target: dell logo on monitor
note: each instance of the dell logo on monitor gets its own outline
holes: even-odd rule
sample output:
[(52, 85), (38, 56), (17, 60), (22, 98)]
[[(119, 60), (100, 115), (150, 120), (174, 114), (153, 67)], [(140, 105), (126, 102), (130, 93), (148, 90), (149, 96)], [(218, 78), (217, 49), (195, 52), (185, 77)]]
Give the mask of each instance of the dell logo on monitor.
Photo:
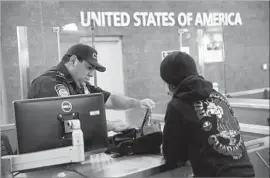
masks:
[(62, 102), (61, 106), (63, 111), (66, 112), (70, 112), (72, 110), (72, 106), (70, 102), (66, 101)]

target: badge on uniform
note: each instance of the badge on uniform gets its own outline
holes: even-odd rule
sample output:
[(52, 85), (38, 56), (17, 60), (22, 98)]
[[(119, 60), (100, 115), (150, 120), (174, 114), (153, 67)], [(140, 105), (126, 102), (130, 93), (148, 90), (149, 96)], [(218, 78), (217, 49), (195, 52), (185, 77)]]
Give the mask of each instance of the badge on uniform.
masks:
[(56, 86), (55, 84), (55, 88), (54, 86), (56, 93), (59, 95), (57, 96), (65, 97), (70, 96), (69, 92), (65, 85), (61, 84), (57, 84)]

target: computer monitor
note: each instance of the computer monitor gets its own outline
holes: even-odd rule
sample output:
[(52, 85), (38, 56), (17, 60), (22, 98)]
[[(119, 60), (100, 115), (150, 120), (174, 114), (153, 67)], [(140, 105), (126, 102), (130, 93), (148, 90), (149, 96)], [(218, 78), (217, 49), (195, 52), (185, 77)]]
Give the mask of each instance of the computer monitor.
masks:
[(13, 102), (14, 107), (18, 141), (18, 148), (19, 154), (28, 153), (63, 147), (72, 145), (71, 137), (63, 138), (64, 130), (61, 123), (61, 118), (67, 120), (79, 118), (81, 124), (81, 128), (84, 136), (84, 144), (86, 152), (96, 154), (104, 151), (108, 146), (108, 138), (106, 118), (104, 103), (104, 97), (102, 93), (95, 93), (97, 94), (81, 95), (74, 95), (67, 97), (54, 97), (34, 99), (21, 100)]

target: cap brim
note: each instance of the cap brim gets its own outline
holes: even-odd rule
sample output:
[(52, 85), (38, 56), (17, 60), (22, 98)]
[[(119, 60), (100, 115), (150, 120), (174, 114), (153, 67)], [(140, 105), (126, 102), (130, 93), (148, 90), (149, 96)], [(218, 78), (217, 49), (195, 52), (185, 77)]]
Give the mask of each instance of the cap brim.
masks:
[(94, 66), (97, 71), (101, 72), (105, 72), (106, 70), (106, 68), (97, 62), (95, 61), (89, 61), (87, 60), (88, 63)]

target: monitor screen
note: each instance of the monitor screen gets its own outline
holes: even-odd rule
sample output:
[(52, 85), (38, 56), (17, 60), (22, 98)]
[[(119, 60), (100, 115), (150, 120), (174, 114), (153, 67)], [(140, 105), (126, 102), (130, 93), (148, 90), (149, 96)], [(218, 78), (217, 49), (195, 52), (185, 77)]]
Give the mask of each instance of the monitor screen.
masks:
[(22, 100), (13, 102), (14, 107), (18, 141), (18, 150), (20, 154), (40, 151), (68, 146), (72, 146), (72, 136), (64, 134), (64, 128), (60, 120), (80, 119), (81, 127), (84, 137), (85, 151), (94, 153), (107, 148), (108, 146), (108, 136), (103, 94), (101, 93), (95, 93), (97, 94), (83, 95), (74, 95), (67, 97), (54, 97)]

